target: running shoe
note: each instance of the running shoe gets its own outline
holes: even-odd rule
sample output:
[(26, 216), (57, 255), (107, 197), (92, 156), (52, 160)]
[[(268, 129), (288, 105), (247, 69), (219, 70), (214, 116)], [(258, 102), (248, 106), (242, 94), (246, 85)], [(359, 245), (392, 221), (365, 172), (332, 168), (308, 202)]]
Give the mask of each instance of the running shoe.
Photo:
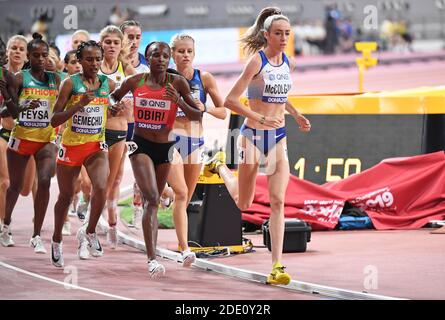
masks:
[(12, 234), (9, 225), (3, 225), (2, 232), (1, 230), (0, 237), (0, 241), (3, 246), (6, 247), (14, 246), (15, 244), (12, 238)]
[(84, 222), (86, 218), (87, 213), (89, 204), (85, 202), (81, 202), (83, 203), (78, 204), (77, 208), (77, 212), (76, 212), (78, 217), (81, 222)]
[(90, 234), (86, 234), (86, 238), (88, 242), (88, 250), (91, 256), (92, 255), (94, 257), (101, 257), (103, 254), (103, 250), (101, 246), (98, 238), (96, 233), (92, 233)]
[(64, 265), (63, 253), (62, 248), (62, 241), (61, 243), (53, 242), (51, 239), (51, 262), (54, 266), (59, 267), (63, 267)]
[(160, 202), (161, 208), (166, 209), (170, 208), (171, 204), (172, 206), (173, 200), (171, 197), (167, 197), (165, 198), (161, 196), (160, 198)]
[(66, 236), (70, 236), (71, 234), (71, 225), (70, 221), (65, 221), (63, 225), (62, 231), (62, 235)]
[(78, 242), (78, 248), (77, 252), (79, 259), (84, 260), (89, 259), (88, 242), (87, 238), (86, 237), (85, 227), (82, 227), (78, 229), (77, 236), (76, 235)]
[(34, 248), (34, 252), (37, 253), (47, 254), (47, 251), (44, 246), (43, 242), (40, 236), (38, 235), (30, 239), (30, 243), (29, 241), (31, 247)]
[(135, 206), (133, 212), (133, 227), (137, 229), (141, 229), (142, 227), (142, 226), (143, 206)]
[(157, 262), (157, 260), (152, 260), (148, 262), (148, 268), (151, 280), (152, 279), (156, 279), (165, 275), (165, 269), (163, 265)]
[(273, 266), (272, 271), (268, 276), (267, 278), (267, 282), (268, 284), (279, 285), (287, 285), (290, 283), (291, 279), (290, 275), (284, 271), (285, 267), (279, 263), (275, 263)]
[(182, 266), (185, 267), (190, 267), (196, 260), (196, 254), (189, 249), (182, 252)]
[(225, 164), (226, 160), (226, 156), (225, 152), (221, 151), (219, 151), (205, 163), (206, 167), (210, 172), (214, 173), (218, 173), (218, 167), (221, 165)]
[(117, 230), (116, 226), (111, 226), (113, 227), (109, 227), (107, 234), (107, 241), (111, 249), (115, 249), (117, 247), (118, 243), (118, 239)]

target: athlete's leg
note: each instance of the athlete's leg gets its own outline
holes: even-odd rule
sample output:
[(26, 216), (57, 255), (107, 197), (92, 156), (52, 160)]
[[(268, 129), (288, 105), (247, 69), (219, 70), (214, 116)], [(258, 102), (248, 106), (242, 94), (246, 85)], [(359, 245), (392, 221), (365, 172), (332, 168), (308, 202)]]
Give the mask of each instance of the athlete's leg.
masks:
[(117, 221), (117, 203), (119, 196), (119, 186), (122, 178), (124, 159), (125, 141), (121, 141), (116, 143), (109, 149), (108, 153), (110, 172), (108, 177), (107, 186), (107, 201), (108, 217), (108, 221), (110, 225), (115, 225)]
[(156, 257), (155, 247), (156, 235), (155, 227), (157, 227), (157, 214), (159, 203), (160, 194), (159, 192), (159, 188), (164, 188), (166, 181), (164, 181), (164, 184), (158, 188), (158, 183), (156, 177), (156, 171), (153, 162), (149, 156), (145, 154), (137, 154), (130, 157), (132, 167), (136, 181), (141, 191), (143, 199), (143, 205), (144, 211), (142, 219), (142, 224), (144, 239), (147, 251), (147, 256), (149, 261), (154, 260)]
[(99, 151), (90, 156), (84, 163), (84, 165), (89, 176), (92, 184), (91, 209), (87, 228), (86, 229), (86, 233), (89, 234), (95, 233), (96, 227), (101, 214), (105, 206), (106, 198), (107, 182), (107, 178), (109, 171), (109, 167), (107, 153), (103, 151)]
[(198, 148), (191, 153), (184, 161), (184, 176), (188, 191), (187, 204), (188, 205), (191, 199), (196, 187), (202, 167), (202, 160), (201, 158), (203, 154), (203, 148)]
[(36, 192), (37, 187), (35, 179), (36, 179), (36, 165), (35, 160), (33, 156), (31, 156), (26, 167), (24, 175), (25, 176), (22, 188), (20, 192), (21, 196), (27, 196), (33, 191), (34, 191), (33, 195), (33, 199)]
[(60, 243), (62, 240), (62, 231), (64, 222), (68, 212), (68, 209), (74, 195), (75, 183), (79, 175), (81, 168), (80, 166), (69, 166), (61, 164), (57, 164), (56, 172), (59, 189), (59, 194), (58, 199), (54, 207), (54, 230), (52, 240), (55, 242)]
[(34, 232), (33, 237), (40, 235), (41, 228), (44, 220), (48, 205), (50, 194), (51, 179), (56, 169), (56, 153), (57, 155), (56, 146), (52, 143), (47, 143), (44, 147), (37, 152), (34, 156), (36, 164), (38, 179), (38, 186), (34, 203)]
[(25, 177), (24, 174), (19, 174), (24, 172), (30, 157), (30, 156), (21, 155), (9, 149), (8, 148), (7, 153), (8, 172), (10, 179), (10, 185), (6, 193), (6, 199), (5, 212), (4, 225), (10, 225), (12, 213), (17, 201), (19, 194), (22, 189)]
[(6, 152), (7, 152), (7, 144), (5, 140), (1, 138), (0, 139), (0, 220), (4, 221), (3, 220), (5, 216), (5, 209), (6, 193), (9, 186), (9, 177), (8, 172)]
[(175, 201), (173, 204), (173, 219), (176, 233), (181, 250), (185, 250), (188, 249), (187, 238), (188, 226), (187, 211), (186, 213), (187, 206), (188, 190), (186, 182), (184, 176), (184, 168), (180, 154), (179, 154), (175, 148), (173, 162), (171, 166), (170, 172), (167, 180), (170, 186), (173, 190), (175, 195)]
[(272, 263), (281, 262), (283, 246), (284, 228), (284, 210), (285, 194), (287, 187), (290, 173), (289, 172), (289, 163), (287, 158), (286, 143), (286, 139), (284, 138), (270, 151), (267, 157), (267, 168), (268, 186), (271, 210), (269, 226), (271, 239), (272, 257)]
[(245, 137), (241, 135), (238, 138), (238, 145), (240, 156), (238, 167), (238, 177), (235, 177), (228, 167), (224, 164), (219, 166), (218, 169), (219, 174), (224, 181), (229, 192), (240, 210), (245, 210), (250, 207), (253, 201), (255, 192), (256, 180), (259, 164), (259, 150)]

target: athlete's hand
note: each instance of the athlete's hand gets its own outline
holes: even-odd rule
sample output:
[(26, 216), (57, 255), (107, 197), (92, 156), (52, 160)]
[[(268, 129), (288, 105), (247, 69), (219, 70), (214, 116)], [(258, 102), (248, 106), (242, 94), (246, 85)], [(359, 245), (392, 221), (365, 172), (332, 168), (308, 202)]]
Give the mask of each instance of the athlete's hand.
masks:
[(126, 107), (124, 102), (122, 101), (121, 101), (109, 107), (109, 111), (110, 110), (112, 116), (118, 116), (122, 114), (124, 112), (125, 108)]
[(93, 91), (89, 91), (87, 92), (81, 96), (81, 98), (79, 102), (79, 104), (82, 108), (90, 103), (95, 97)]
[(206, 110), (205, 106), (201, 101), (201, 100), (194, 98), (194, 101), (196, 105), (200, 111), (205, 112)]
[(31, 100), (26, 108), (27, 109), (35, 109), (40, 107), (41, 106), (40, 99), (39, 97), (39, 99), (35, 99)]
[(127, 64), (131, 64), (131, 47), (132, 45), (128, 38), (124, 37), (124, 40), (122, 44), (122, 48), (120, 52), (119, 57), (121, 61)]
[(261, 123), (264, 124), (266, 126), (274, 128), (280, 128), (284, 126), (284, 118), (279, 116), (266, 116), (265, 118), (264, 116), (264, 121)]
[(311, 126), (310, 121), (301, 114), (299, 113), (295, 118), (296, 121), (299, 126), (300, 131), (304, 132), (308, 132), (311, 130)]
[(164, 96), (170, 99), (175, 103), (178, 103), (180, 96), (179, 92), (175, 89), (171, 83), (168, 83), (167, 85), (166, 92)]

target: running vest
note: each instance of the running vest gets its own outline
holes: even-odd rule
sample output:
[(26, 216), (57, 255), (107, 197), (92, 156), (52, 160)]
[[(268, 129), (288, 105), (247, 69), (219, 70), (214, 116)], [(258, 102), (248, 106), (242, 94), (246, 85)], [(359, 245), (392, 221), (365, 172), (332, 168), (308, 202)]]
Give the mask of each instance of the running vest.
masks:
[(38, 142), (49, 142), (55, 140), (56, 134), (55, 129), (51, 126), (50, 121), (53, 112), (53, 108), (58, 94), (58, 90), (55, 73), (45, 71), (45, 73), (48, 78), (48, 83), (44, 83), (39, 81), (32, 76), (30, 70), (28, 69), (21, 71), (23, 77), (22, 88), (19, 98), (19, 105), (35, 99), (40, 99), (40, 107), (33, 109), (29, 109), (21, 112), (11, 133), (11, 137)]
[(259, 51), (262, 62), (261, 68), (258, 74), (254, 76), (247, 89), (247, 95), (249, 99), (257, 99), (267, 103), (283, 103), (287, 102), (289, 92), (292, 85), (289, 62), (287, 57), (283, 52), (282, 57), (283, 61), (281, 65), (277, 66), (270, 64), (263, 50)]
[[(113, 80), (116, 84), (116, 89), (120, 87), (126, 77), (124, 70), (123, 65), (121, 61), (118, 61), (118, 68), (113, 73), (109, 74), (104, 73), (101, 69), (99, 70), (98, 74), (107, 76), (109, 79)], [(127, 93), (124, 97), (124, 99), (131, 99), (133, 98), (131, 94)]]
[[(146, 74), (144, 74), (133, 93), (134, 101), (134, 109), (135, 127), (157, 131), (166, 128), (173, 128), (173, 124), (175, 120), (178, 105), (173, 102), (164, 96), (166, 91), (166, 86), (163, 87), (157, 90), (152, 89), (144, 83)], [(172, 76), (167, 73), (167, 83), (172, 81)]]
[[(66, 128), (63, 133), (62, 142), (65, 145), (78, 145), (90, 142), (103, 142), (105, 139), (105, 126), (107, 118), (107, 112), (109, 105), (109, 88), (107, 75), (98, 75), (100, 83), (100, 87), (94, 91), (95, 98), (86, 106), (83, 107), (84, 111), (78, 111), (67, 121)], [(81, 99), (82, 95), (88, 91), (82, 80), (80, 73), (70, 76), (73, 84), (72, 94), (68, 103), (65, 109), (69, 109)]]
[[(205, 91), (201, 77), (200, 70), (196, 69), (194, 69), (194, 71), (193, 76), (191, 80), (188, 80), (189, 85), (191, 89), (191, 93), (194, 99), (198, 99), (199, 100), (205, 105), (207, 95)], [(177, 110), (176, 117), (186, 117), (185, 113), (181, 110)]]
[(98, 73), (99, 74), (104, 75), (113, 80), (116, 84), (116, 88), (120, 87), (126, 76), (125, 75), (123, 65), (121, 61), (118, 61), (118, 66), (116, 70), (112, 73), (108, 74), (103, 72), (101, 68)]
[(149, 68), (146, 60), (144, 56), (140, 53), (138, 53), (140, 63), (139, 64), (136, 68), (135, 66), (134, 68), (137, 74), (141, 73), (145, 73), (149, 72)]

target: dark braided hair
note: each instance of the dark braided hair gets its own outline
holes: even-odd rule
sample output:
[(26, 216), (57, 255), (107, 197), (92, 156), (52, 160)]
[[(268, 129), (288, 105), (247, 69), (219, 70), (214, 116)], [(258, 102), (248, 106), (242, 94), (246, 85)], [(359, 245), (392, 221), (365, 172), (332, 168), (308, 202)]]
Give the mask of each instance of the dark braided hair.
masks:
[(104, 51), (101, 45), (97, 42), (93, 40), (90, 40), (86, 42), (82, 42), (78, 47), (76, 51), (76, 56), (79, 61), (82, 59), (82, 53), (85, 48), (90, 47), (95, 47), (100, 49), (103, 58), (104, 52)]
[(27, 43), (27, 49), (28, 53), (34, 50), (34, 46), (42, 44), (46, 47), (49, 52), (49, 47), (48, 43), (44, 40), (42, 35), (36, 32), (32, 34), (33, 39)]

